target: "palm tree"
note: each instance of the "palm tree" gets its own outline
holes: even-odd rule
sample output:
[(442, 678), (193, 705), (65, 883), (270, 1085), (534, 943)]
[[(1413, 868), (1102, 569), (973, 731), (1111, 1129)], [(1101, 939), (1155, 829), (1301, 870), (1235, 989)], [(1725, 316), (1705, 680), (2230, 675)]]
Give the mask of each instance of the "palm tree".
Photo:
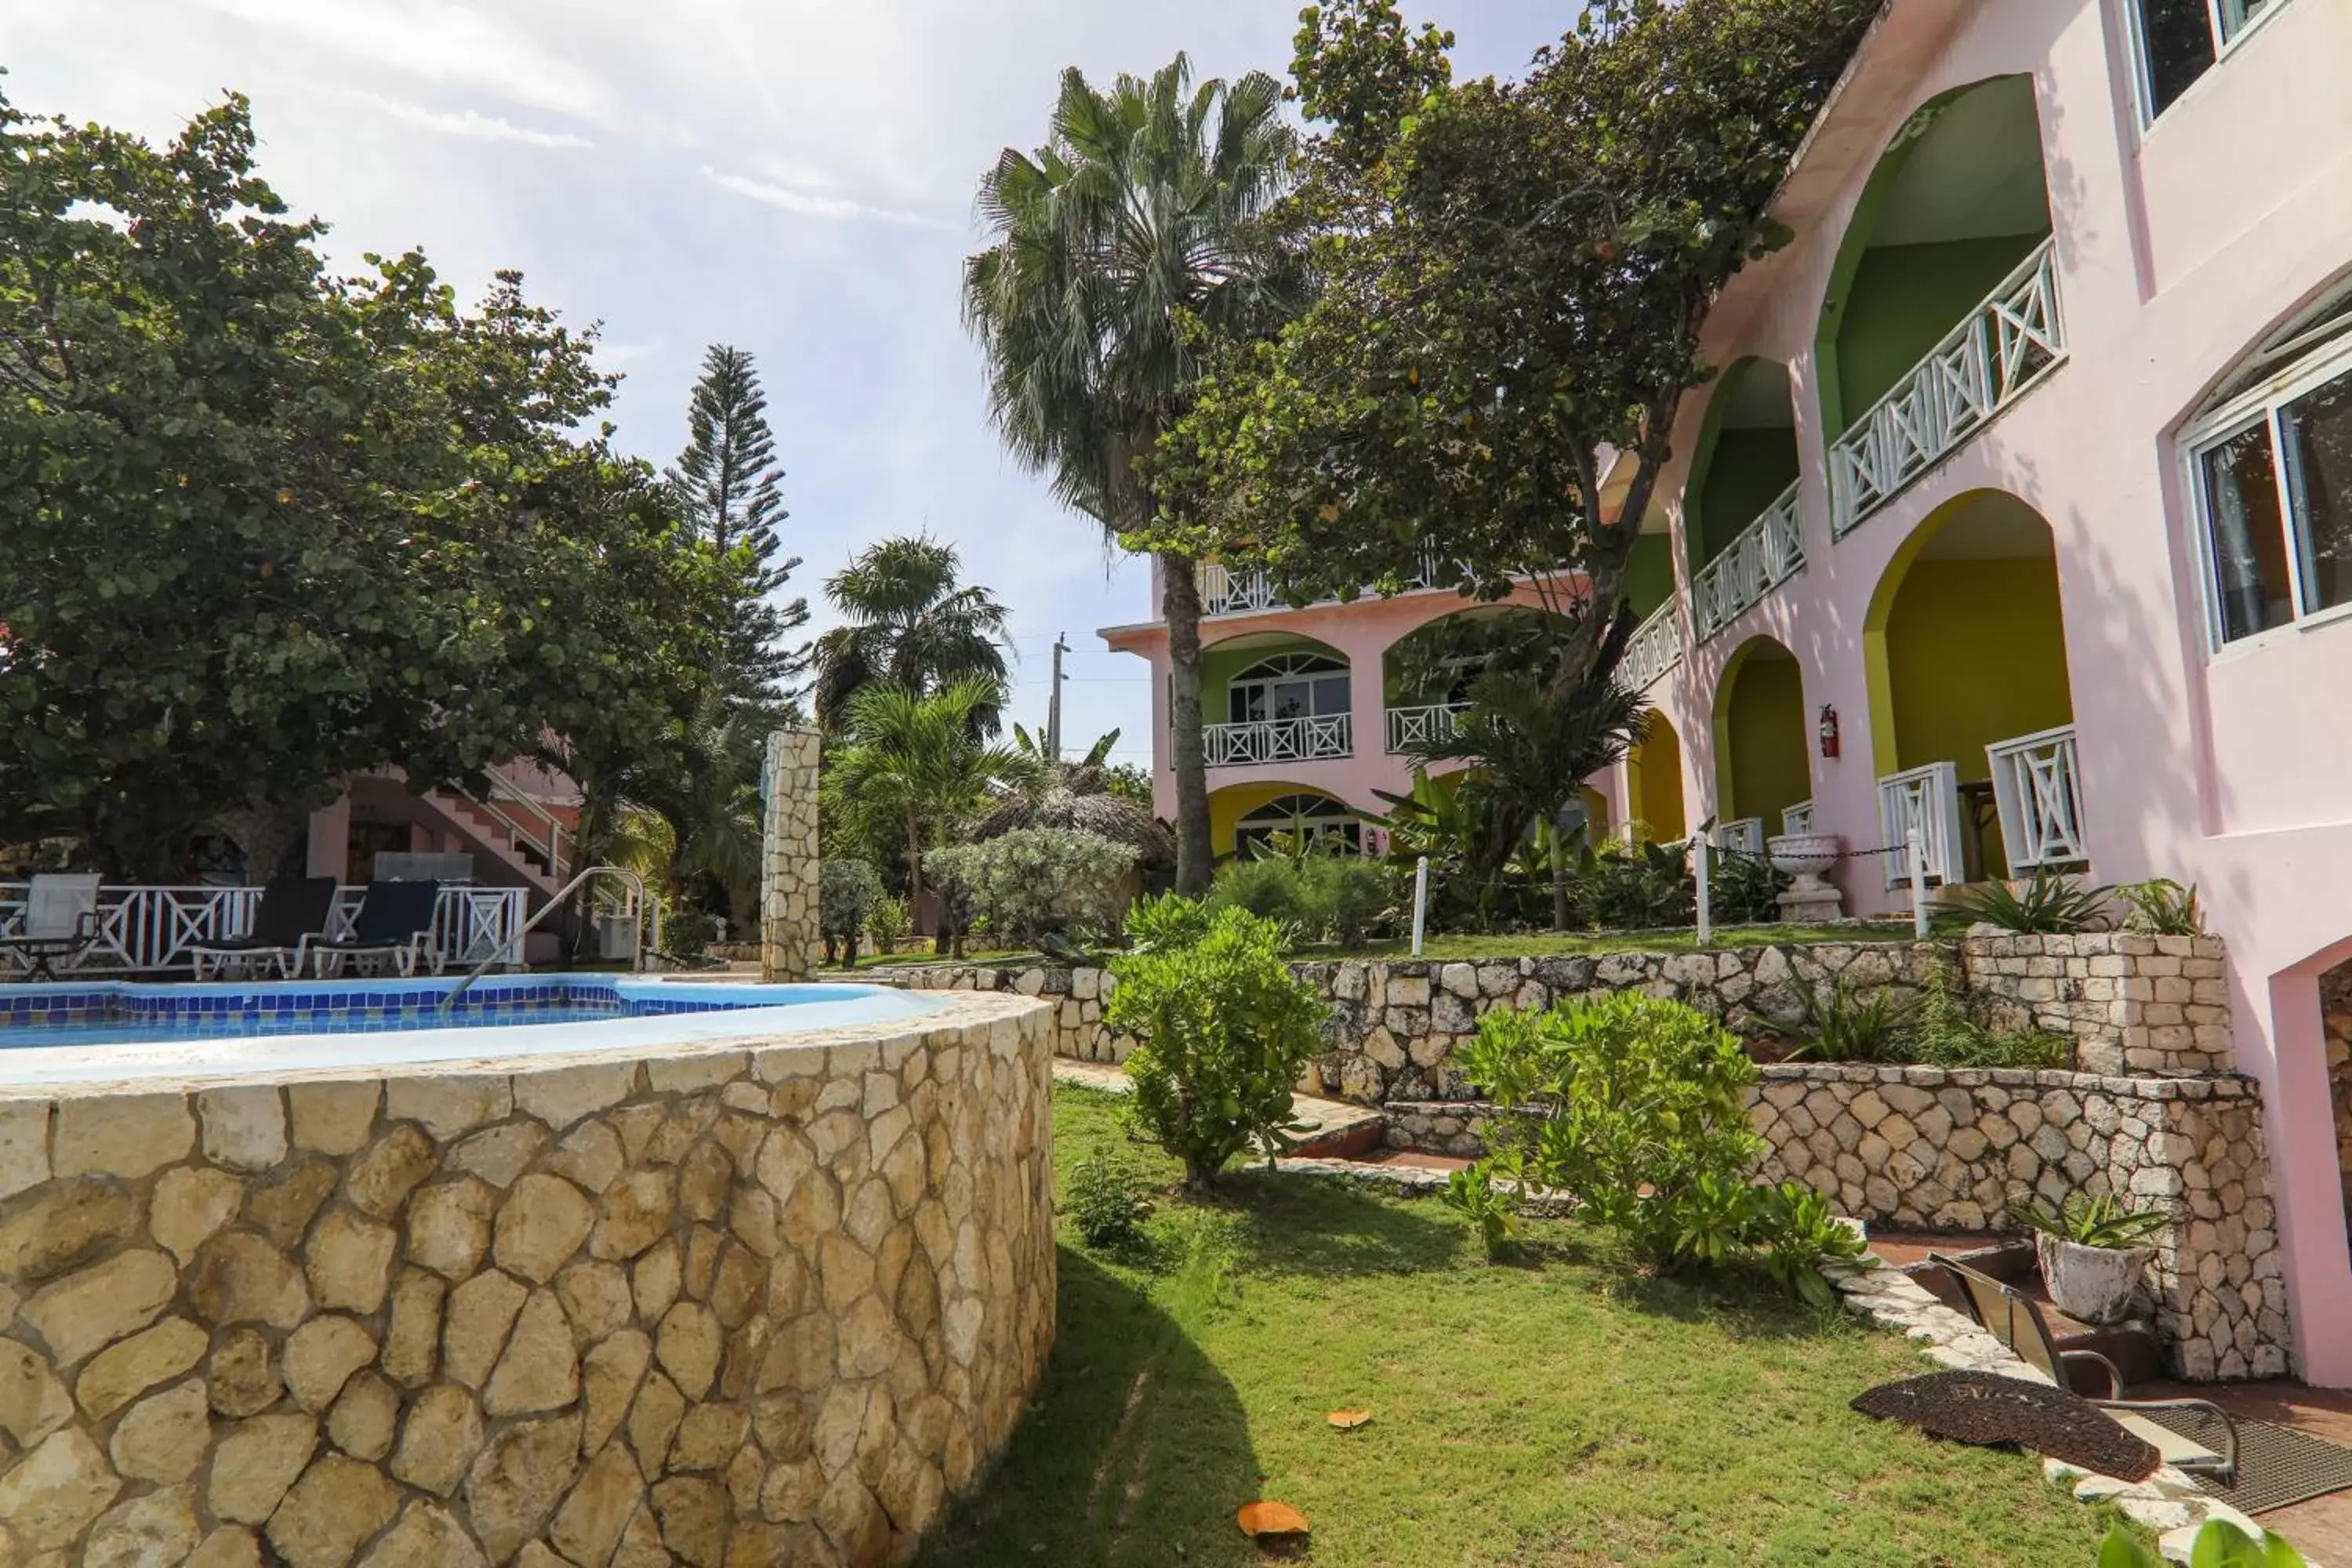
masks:
[(845, 743), (834, 751), (823, 782), (826, 803), (849, 837), (872, 845), (903, 845), (909, 875), (909, 906), (919, 904), (924, 889), (922, 857), (950, 828), (978, 813), (1000, 792), (1033, 784), (1039, 764), (1015, 748), (991, 743), (975, 729), (974, 715), (1001, 704), (1002, 689), (992, 681), (966, 677), (927, 695), (886, 683), (868, 685), (853, 695), (842, 715)]
[[(825, 584), (826, 595), (845, 620), (816, 640), (815, 706), (820, 719), (829, 724), (845, 713), (856, 693), (871, 684), (886, 683), (915, 695), (929, 694), (960, 679), (975, 679), (999, 691), (1009, 675), (1004, 653), (1008, 610), (986, 588), (960, 584), (960, 557), (953, 546), (924, 536), (886, 539), (868, 547)], [(993, 698), (973, 713), (984, 734), (995, 731), (997, 705)]]
[[(1136, 462), (1181, 415), (1210, 346), (1262, 331), (1297, 309), (1303, 293), (1297, 259), (1271, 239), (1262, 219), (1290, 182), (1297, 140), (1280, 116), (1281, 84), (1263, 72), (1192, 86), (1189, 60), (1181, 55), (1148, 80), (1121, 74), (1108, 92), (1096, 90), (1075, 67), (1065, 71), (1046, 143), (1033, 155), (1008, 147), (983, 181), (979, 204), (994, 242), (965, 263), (964, 316), (989, 360), (991, 416), (1016, 458), (1052, 477), (1056, 498), (1096, 521), (1113, 539), (1153, 518), (1157, 503)], [(1212, 864), (1201, 709), (1200, 602), (1193, 559), (1171, 552), (1159, 558), (1171, 668), (1171, 740), (1178, 805), (1179, 890), (1204, 891)]]

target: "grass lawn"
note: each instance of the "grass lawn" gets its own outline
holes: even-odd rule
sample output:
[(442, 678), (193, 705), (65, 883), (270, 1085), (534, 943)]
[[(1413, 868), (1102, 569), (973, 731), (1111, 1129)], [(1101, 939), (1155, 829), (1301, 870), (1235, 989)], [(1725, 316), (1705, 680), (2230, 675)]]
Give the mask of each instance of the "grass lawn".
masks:
[[(1064, 1222), (1057, 1341), (1045, 1384), (999, 1468), (950, 1519), (920, 1560), (923, 1564), (1224, 1568), (1263, 1561), (1233, 1521), (1239, 1504), (1266, 1497), (1298, 1506), (1315, 1525), (1312, 1544), (1289, 1559), (1337, 1568), (1572, 1568), (1624, 1563), (2091, 1568), (2111, 1517), (2042, 1483), (2038, 1458), (1936, 1442), (1850, 1412), (1845, 1401), (1869, 1385), (1930, 1368), (1898, 1339), (1788, 1306), (1746, 1278), (1706, 1284), (1640, 1279), (1615, 1264), (1604, 1241), (1573, 1224), (1534, 1225), (1526, 1265), (1487, 1266), (1465, 1224), (1433, 1203), (1391, 1202), (1330, 1183), (1237, 1173), (1221, 1207), (1162, 1202), (1145, 1257), (1111, 1259), (1084, 1251)], [(1112, 1096), (1057, 1087), (1054, 1110), (1058, 1165), (1125, 1143)], [(1371, 1424), (1349, 1435), (1327, 1427), (1327, 1411), (1368, 1407)], [(1175, 1166), (1139, 1151), (1154, 1175), (1173, 1182)]]

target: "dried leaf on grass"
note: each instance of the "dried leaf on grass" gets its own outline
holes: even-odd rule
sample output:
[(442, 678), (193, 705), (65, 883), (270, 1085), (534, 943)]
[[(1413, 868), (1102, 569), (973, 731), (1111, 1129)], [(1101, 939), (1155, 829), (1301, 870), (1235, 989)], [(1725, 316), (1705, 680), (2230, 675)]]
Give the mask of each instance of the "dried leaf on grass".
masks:
[(1238, 1510), (1237, 1521), (1242, 1531), (1254, 1538), (1300, 1535), (1309, 1532), (1310, 1527), (1305, 1516), (1290, 1505), (1277, 1501), (1257, 1501), (1244, 1506)]
[(1343, 1431), (1351, 1431), (1365, 1426), (1371, 1418), (1371, 1413), (1367, 1410), (1335, 1410), (1327, 1415), (1327, 1421), (1331, 1427)]

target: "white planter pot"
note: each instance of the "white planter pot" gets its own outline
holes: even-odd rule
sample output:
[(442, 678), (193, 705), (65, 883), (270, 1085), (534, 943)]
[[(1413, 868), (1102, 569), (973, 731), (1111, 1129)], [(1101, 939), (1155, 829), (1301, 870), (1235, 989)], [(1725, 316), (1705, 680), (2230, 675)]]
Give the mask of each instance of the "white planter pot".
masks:
[(2144, 1270), (2154, 1255), (2154, 1248), (2140, 1247), (2121, 1249), (2092, 1247), (2036, 1234), (2035, 1247), (2042, 1278), (2053, 1303), (2065, 1316), (2088, 1324), (2113, 1323), (2127, 1316)]

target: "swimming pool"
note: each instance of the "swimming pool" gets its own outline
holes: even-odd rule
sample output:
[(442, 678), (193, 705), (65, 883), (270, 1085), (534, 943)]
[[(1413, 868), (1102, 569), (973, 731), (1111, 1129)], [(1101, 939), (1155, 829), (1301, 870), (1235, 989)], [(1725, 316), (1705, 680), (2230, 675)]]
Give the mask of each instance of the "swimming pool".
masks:
[(258, 1070), (443, 1061), (631, 1048), (765, 1037), (916, 1017), (939, 1008), (938, 1000), (890, 987), (833, 984), (788, 985), (667, 981), (632, 975), (485, 976), (444, 1011), (457, 979), (173, 984), (90, 983), (0, 987), (0, 1085), (122, 1079), (165, 1073), (183, 1078), (236, 1075)]

